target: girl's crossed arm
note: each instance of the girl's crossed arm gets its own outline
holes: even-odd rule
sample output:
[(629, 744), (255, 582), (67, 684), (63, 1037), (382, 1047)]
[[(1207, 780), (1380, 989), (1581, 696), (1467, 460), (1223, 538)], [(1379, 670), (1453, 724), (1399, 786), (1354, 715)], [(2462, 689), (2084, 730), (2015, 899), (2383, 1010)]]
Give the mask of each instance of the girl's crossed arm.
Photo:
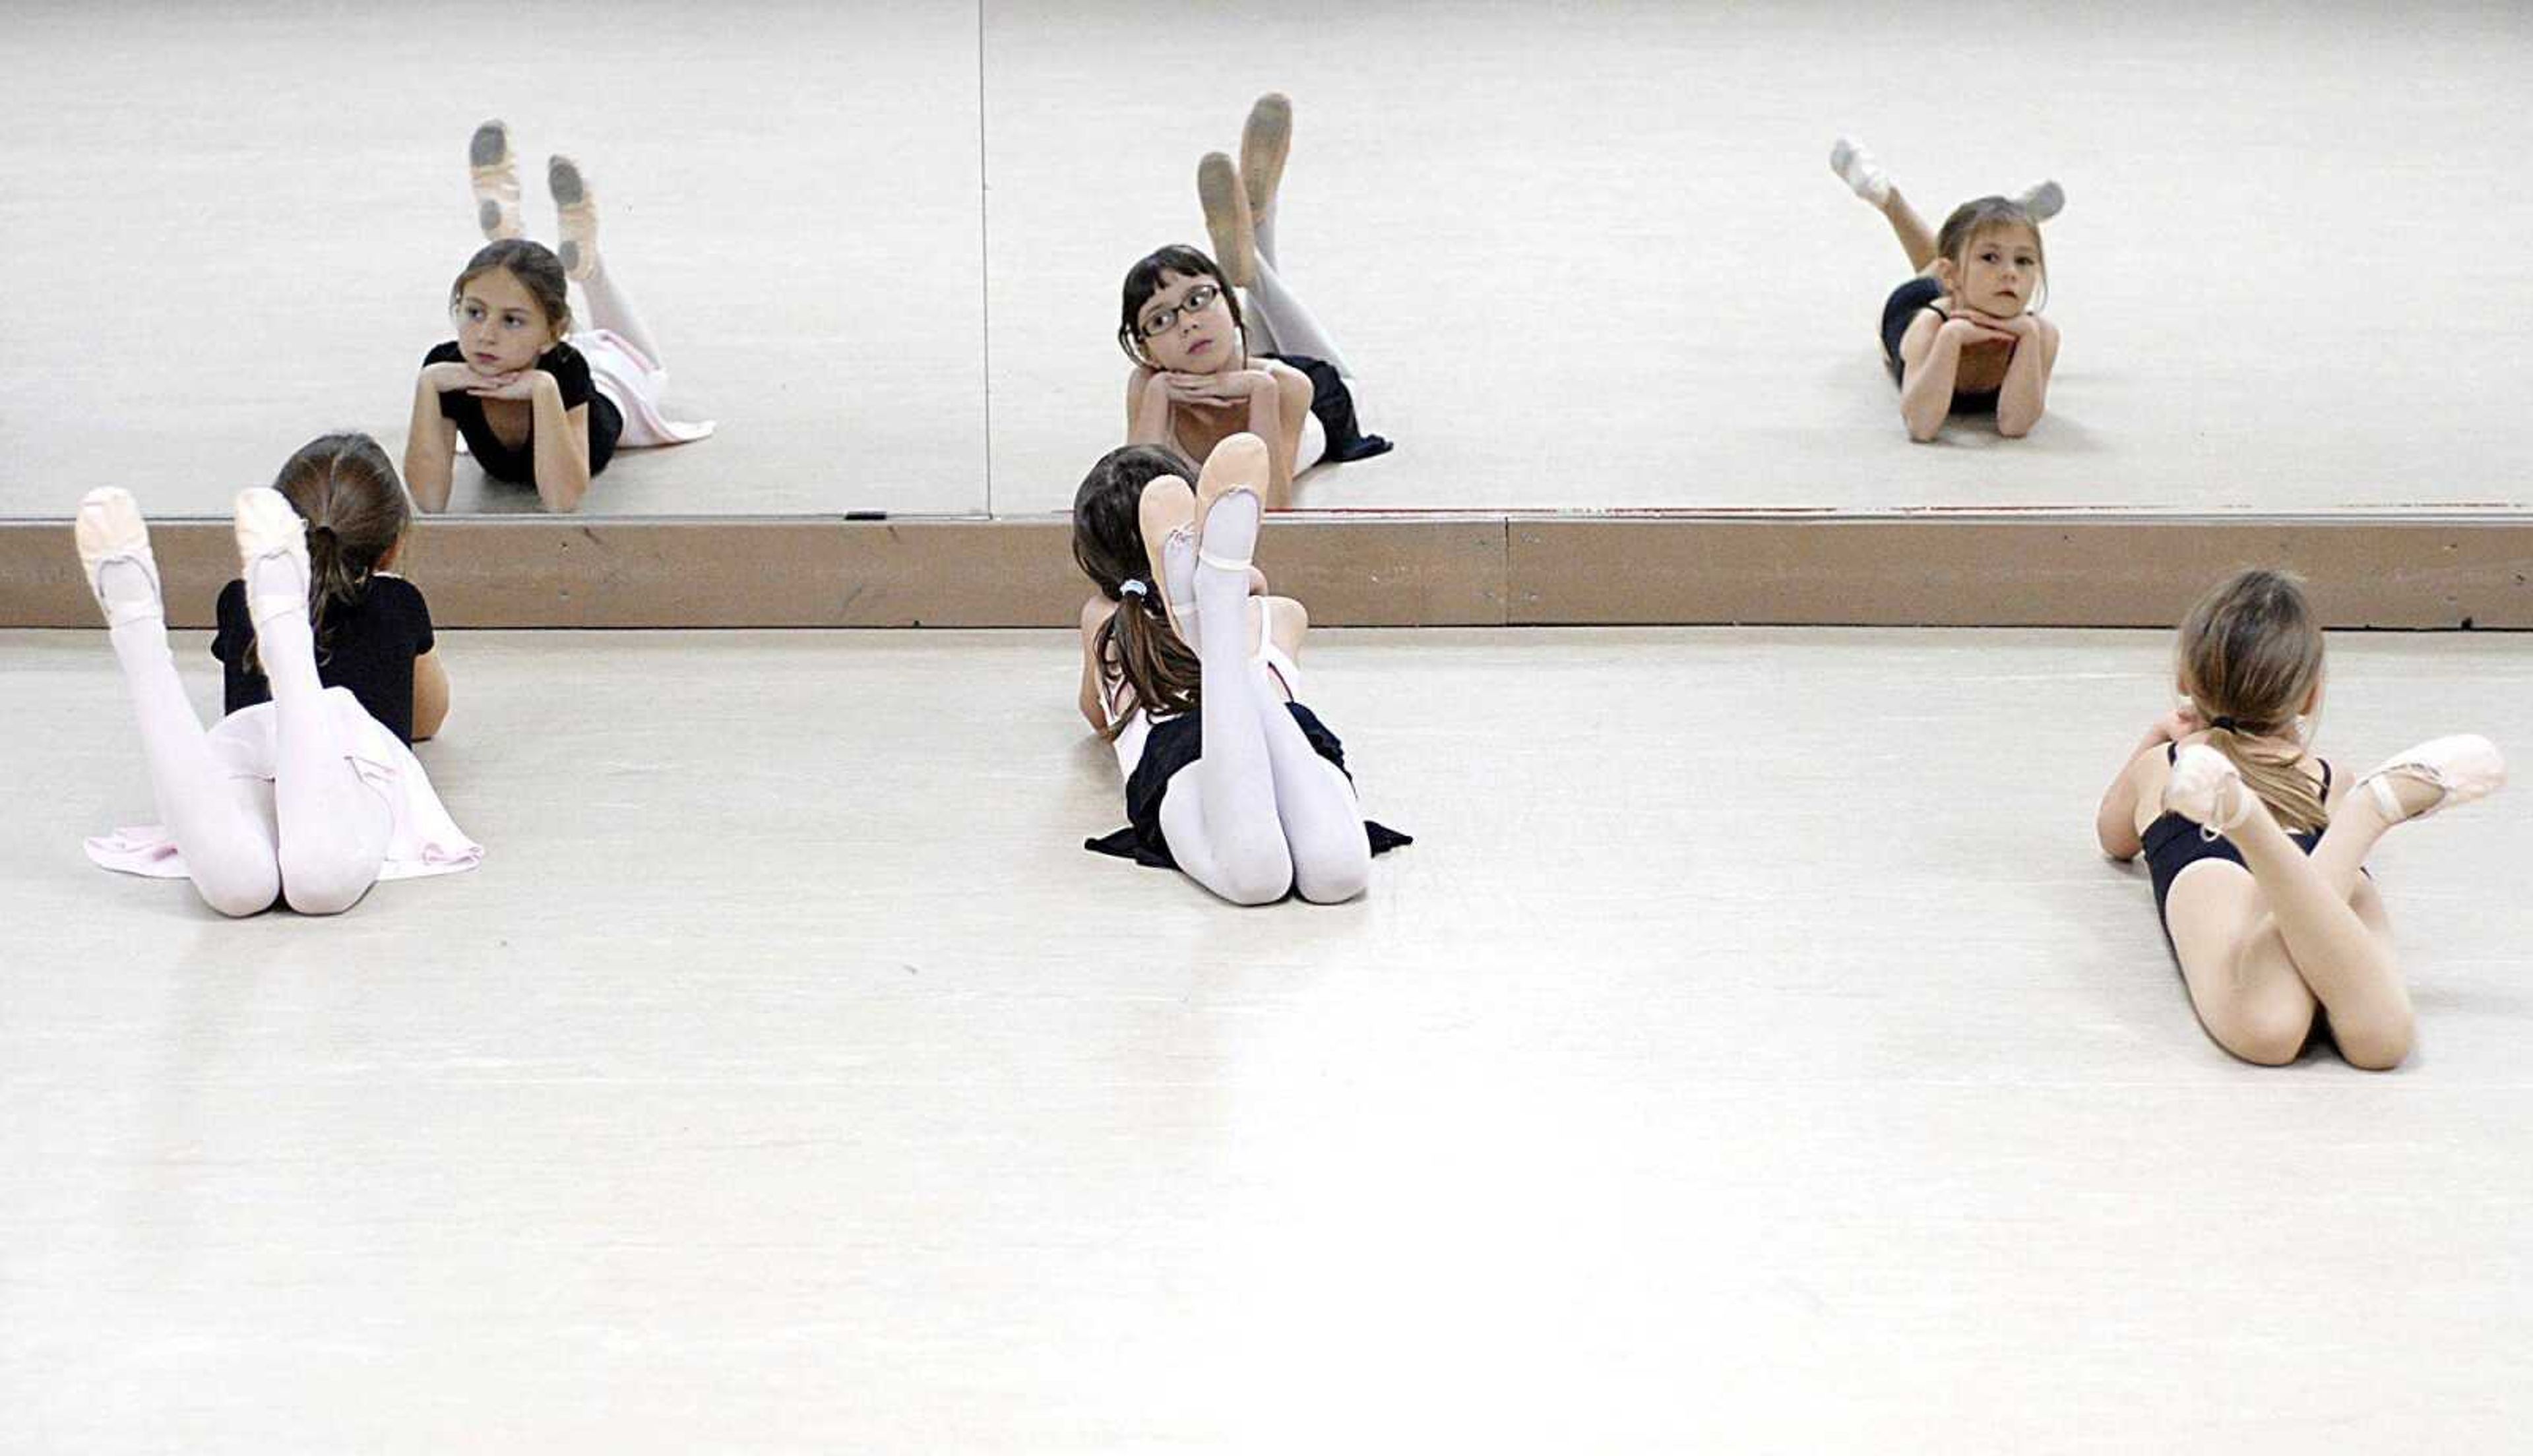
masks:
[(428, 365), (418, 375), (410, 420), (404, 462), (404, 477), (417, 505), (424, 511), (437, 513), (446, 508), (451, 487), (456, 426), (442, 413), (440, 401), (446, 365)]
[(2018, 438), (2028, 435), (2045, 411), (2047, 390), (2059, 345), (2059, 331), (2053, 322), (2036, 315), (2023, 314), (2002, 325), (2017, 336), (2015, 349), (2001, 387), (1997, 409), (1997, 424), (2000, 435)]
[(2126, 862), (2144, 850), (2135, 820), (2145, 778), (2150, 773), (2155, 751), (2202, 728), (2194, 710), (2184, 705), (2156, 721), (2133, 750), (2107, 787), (2097, 810), (2096, 831), (2101, 849), (2112, 858)]
[(574, 512), (590, 486), (587, 403), (564, 409), (558, 380), (542, 370), (530, 369), (516, 388), (523, 388), (534, 413), (534, 477), (539, 495), (550, 511)]

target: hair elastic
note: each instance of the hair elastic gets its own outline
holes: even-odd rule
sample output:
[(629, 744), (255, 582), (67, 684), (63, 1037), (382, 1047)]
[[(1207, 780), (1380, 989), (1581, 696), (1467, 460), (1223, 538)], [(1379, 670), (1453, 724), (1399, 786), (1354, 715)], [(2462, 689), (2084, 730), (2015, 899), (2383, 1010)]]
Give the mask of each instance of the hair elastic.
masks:
[(1149, 585), (1140, 579), (1129, 577), (1120, 584), (1119, 592), (1121, 597), (1130, 596), (1143, 597), (1149, 594)]
[(2219, 715), (2209, 721), (2209, 728), (2212, 730), (2222, 730), (2240, 733), (2242, 729), (2237, 720), (2231, 716)]

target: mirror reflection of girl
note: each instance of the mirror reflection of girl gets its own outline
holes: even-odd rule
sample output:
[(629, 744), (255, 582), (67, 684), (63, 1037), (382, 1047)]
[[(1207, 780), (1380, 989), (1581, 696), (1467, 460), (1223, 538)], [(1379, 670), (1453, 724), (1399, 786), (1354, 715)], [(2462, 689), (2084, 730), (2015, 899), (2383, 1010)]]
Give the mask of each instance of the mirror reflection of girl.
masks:
[(1354, 376), (1334, 343), (1277, 270), (1276, 199), (1290, 144), (1291, 108), (1285, 96), (1270, 93), (1257, 101), (1246, 124), (1239, 166), (1223, 153), (1208, 153), (1199, 166), (1199, 193), (1215, 253), (1168, 246), (1136, 262), (1123, 286), (1119, 342), (1133, 363), (1126, 402), (1128, 443), (1163, 445), (1198, 460), (1233, 434), (1253, 434), (1268, 444), (1271, 468), (1263, 495), (1269, 509), (1290, 506), (1294, 477), (1317, 464), (1365, 459), (1391, 449), (1390, 440), (1361, 432)]
[(347, 910), (378, 881), (471, 869), (482, 852), (449, 819), (408, 745), (437, 733), (448, 712), (449, 688), (422, 593), (392, 572), (411, 512), (385, 452), (365, 435), (312, 440), (284, 464), (272, 488), (242, 492), (233, 514), (242, 572), (218, 597), (212, 653), (223, 663), (225, 716), (206, 732), (189, 701), (168, 646), (159, 577), (144, 518), (130, 494), (114, 487), (89, 493), (75, 515), (76, 544), (135, 706), (160, 824), (88, 841), (89, 857), (104, 867), (159, 878), (189, 877), (204, 901), (225, 916), (255, 915), (281, 902), (306, 914)]
[[(477, 129), (470, 149), (480, 224), (490, 242), (471, 259), (450, 289), (449, 308), (457, 335), (428, 351), (415, 389), (404, 470), (417, 502), (428, 512), (446, 508), (458, 437), (492, 479), (534, 487), (548, 510), (573, 511), (617, 449), (683, 443), (712, 434), (713, 424), (672, 421), (662, 407), (668, 379), (659, 350), (598, 253), (595, 200), (577, 165), (564, 156), (550, 157), (547, 181), (558, 207), (562, 242), (552, 251), (521, 236), (518, 181), (504, 124), (492, 120)], [(567, 283), (580, 283), (592, 327), (575, 332)]]
[(1097, 587), (1081, 612), (1083, 662), (1079, 707), (1091, 728), (1112, 743), (1125, 784), (1129, 827), (1086, 846), (1154, 866), (1177, 867), (1220, 898), (1243, 906), (1278, 902), (1291, 894), (1321, 903), (1351, 900), (1367, 888), (1370, 858), (1409, 840), (1363, 819), (1339, 740), (1298, 697), (1307, 614), (1299, 602), (1269, 595), (1252, 561), (1271, 461), (1266, 442), (1243, 433), (1221, 442), (1200, 473), (1166, 447), (1123, 446), (1097, 461), (1078, 493), (1074, 516), (1076, 561)]
[(2045, 294), (2045, 258), (2038, 226), (2064, 207), (2064, 194), (2058, 183), (2043, 181), (2016, 198), (1986, 197), (1964, 204), (1949, 215), (1940, 230), (1930, 231), (1872, 155), (1843, 137), (1831, 150), (1831, 167), (1858, 197), (1883, 212), (1916, 275), (1891, 293), (1883, 309), (1880, 336), (1887, 366), (1901, 389), (1901, 413), (1911, 438), (1928, 442), (1952, 414), (1993, 415), (1998, 433), (2010, 438), (2028, 435), (2043, 414), (2060, 340), (2057, 326), (2034, 311)]
[(2166, 936), (2204, 1028), (2224, 1049), (2250, 1062), (2276, 1065), (2296, 1060), (2321, 1020), (2350, 1064), (2379, 1071), (2400, 1064), (2413, 1044), (2413, 1009), (2393, 951), (2382, 899), (2361, 866), (2378, 840), (2392, 827), (2485, 795), (2504, 781), (2500, 751), (2485, 737), (2461, 734), (2423, 742), (2350, 784), (2312, 752), (2307, 732), (2324, 695), (2324, 636), (2294, 577), (2250, 569), (2216, 586), (2192, 610), (2179, 630), (2177, 682), (2186, 704), (2154, 723), (2103, 796), (2095, 822), (2098, 843), (2116, 860), (2146, 856)]

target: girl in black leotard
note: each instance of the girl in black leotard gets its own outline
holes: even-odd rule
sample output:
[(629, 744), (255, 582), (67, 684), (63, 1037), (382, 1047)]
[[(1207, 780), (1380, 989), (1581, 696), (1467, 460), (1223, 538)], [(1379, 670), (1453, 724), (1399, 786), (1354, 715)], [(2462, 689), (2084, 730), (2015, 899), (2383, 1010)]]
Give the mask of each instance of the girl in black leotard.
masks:
[(1952, 414), (1993, 414), (1999, 434), (2016, 438), (2028, 434), (2042, 416), (2059, 344), (2058, 328), (2035, 311), (2045, 288), (2046, 263), (2038, 225), (2062, 209), (2065, 193), (2055, 181), (2042, 181), (2016, 198), (1986, 197), (1960, 205), (1938, 231), (1930, 231), (1872, 156), (1849, 139), (1840, 138), (1831, 151), (1831, 168), (1861, 198), (1885, 215), (1916, 274), (1887, 297), (1879, 332), (1886, 365), (1899, 387), (1904, 423), (1913, 440), (1931, 441)]
[(1095, 587), (1083, 607), (1080, 709), (1090, 727), (1113, 745), (1124, 782), (1128, 827), (1085, 846), (1157, 867), (1175, 867), (1231, 903), (1264, 904), (1294, 895), (1315, 903), (1344, 902), (1365, 892), (1371, 856), (1407, 843), (1407, 838), (1363, 818), (1340, 741), (1303, 702), (1298, 657), (1309, 622), (1300, 603), (1270, 595), (1250, 560), (1262, 521), (1260, 491), (1271, 468), (1266, 443), (1242, 433), (1219, 444), (1201, 471), (1159, 446), (1126, 446), (1101, 457), (1076, 495), (1074, 558)]
[(2376, 841), (2391, 826), (2487, 793), (2504, 782), (2504, 761), (2489, 740), (2473, 735), (2432, 739), (2347, 785), (2306, 747), (2306, 726), (2322, 704), (2324, 638), (2296, 579), (2277, 572), (2250, 569), (2220, 584), (2195, 607), (2179, 630), (2178, 685), (2188, 702), (2153, 725), (2105, 793), (2097, 817), (2098, 843), (2116, 860), (2146, 855), (2168, 939), (2203, 1025), (2218, 1044), (2247, 1061), (2275, 1065), (2295, 1060), (2323, 1017), (2343, 1057), (2361, 1068), (2387, 1069), (2404, 1060), (2413, 1041), (2412, 1010), (2391, 947), (2381, 898), (2360, 868)]
[[(489, 479), (532, 487), (548, 510), (573, 511), (618, 449), (684, 443), (712, 434), (713, 424), (676, 422), (663, 409), (667, 373), (659, 350), (599, 255), (595, 198), (577, 163), (560, 154), (549, 159), (548, 177), (562, 238), (552, 251), (521, 236), (518, 178), (505, 124), (494, 119), (477, 128), (469, 147), (480, 227), (489, 241), (460, 271), (447, 300), (455, 335), (427, 352), (413, 393), (404, 471), (417, 504), (427, 512), (447, 508), (457, 443), (461, 437)], [(577, 281), (588, 306), (588, 327), (575, 329), (567, 286)]]

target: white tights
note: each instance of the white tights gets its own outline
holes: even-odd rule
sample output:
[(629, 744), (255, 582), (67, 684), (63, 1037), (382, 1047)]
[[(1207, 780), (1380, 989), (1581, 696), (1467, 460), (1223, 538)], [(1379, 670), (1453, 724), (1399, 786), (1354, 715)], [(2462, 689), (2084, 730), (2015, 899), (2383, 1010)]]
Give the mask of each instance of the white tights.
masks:
[[(1199, 564), (1195, 572), (1203, 747), (1200, 758), (1172, 778), (1161, 804), (1160, 823), (1172, 856), (1186, 873), (1219, 897), (1244, 906), (1273, 903), (1292, 891), (1315, 903), (1336, 903), (1359, 896), (1369, 883), (1370, 845), (1355, 791), (1343, 772), (1318, 754), (1248, 649), (1247, 573)], [(1258, 507), (1224, 501), (1215, 510)]]
[[(257, 561), (248, 584), (261, 662), (271, 685), (277, 748), (272, 782), (239, 775), (220, 761), (185, 693), (167, 642), (162, 613), (140, 616), (111, 627), (110, 640), (131, 691), (158, 810), (203, 900), (223, 915), (262, 913), (279, 900), (305, 914), (334, 914), (355, 904), (378, 879), (393, 827), (387, 799), (361, 779), (344, 750), (318, 675), (304, 582), (294, 561)], [(138, 571), (108, 563), (107, 572), (139, 577)]]
[(627, 296), (608, 271), (604, 260), (594, 262), (591, 272), (580, 282), (589, 308), (588, 326), (593, 329), (604, 329), (619, 335), (647, 357), (654, 369), (666, 369), (665, 359), (641, 322)]
[(1245, 319), (1259, 353), (1293, 354), (1324, 360), (1335, 368), (1341, 378), (1354, 378), (1334, 342), (1281, 278), (1274, 261), (1274, 223), (1271, 213), (1254, 220), (1256, 278), (1247, 291)]

